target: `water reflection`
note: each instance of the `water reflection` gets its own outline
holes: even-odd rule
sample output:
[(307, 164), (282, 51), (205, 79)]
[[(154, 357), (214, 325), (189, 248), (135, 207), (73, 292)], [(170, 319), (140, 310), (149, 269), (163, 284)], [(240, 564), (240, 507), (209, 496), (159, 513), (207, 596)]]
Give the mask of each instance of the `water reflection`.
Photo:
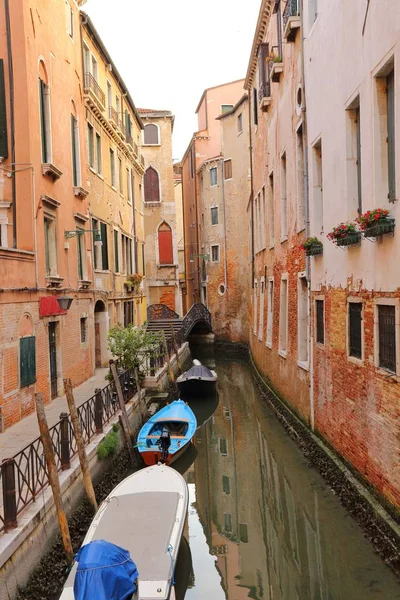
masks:
[(395, 576), (374, 552), (360, 530), (316, 472), (308, 467), (306, 460), (259, 398), (247, 365), (238, 362), (217, 360), (219, 403), (215, 413), (196, 433), (195, 442), (198, 453), (194, 466), (195, 497), (189, 510), (189, 531), (195, 577), (194, 587), (188, 590), (186, 597), (190, 600), (206, 598), (236, 600), (251, 598), (258, 600), (341, 600), (400, 599), (400, 588)]

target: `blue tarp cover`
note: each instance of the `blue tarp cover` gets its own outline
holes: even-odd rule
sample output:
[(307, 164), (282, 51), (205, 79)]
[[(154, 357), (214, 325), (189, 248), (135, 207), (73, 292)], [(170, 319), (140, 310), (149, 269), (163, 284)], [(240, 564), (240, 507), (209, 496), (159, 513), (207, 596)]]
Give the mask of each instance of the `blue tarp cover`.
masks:
[(76, 600), (128, 600), (136, 590), (136, 581), (138, 577), (138, 571), (135, 564), (132, 560), (128, 551), (118, 546), (103, 540), (95, 540), (82, 547), (79, 551), (75, 559), (78, 563), (74, 584), (74, 594)]

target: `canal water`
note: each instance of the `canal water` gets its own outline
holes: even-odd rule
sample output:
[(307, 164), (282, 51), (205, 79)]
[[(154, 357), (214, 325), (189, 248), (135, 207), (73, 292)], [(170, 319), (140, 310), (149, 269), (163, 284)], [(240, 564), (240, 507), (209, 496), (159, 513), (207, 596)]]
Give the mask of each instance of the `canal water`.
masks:
[(243, 600), (249, 598), (256, 600), (339, 600), (400, 599), (400, 585), (394, 574), (375, 553), (361, 531), (317, 472), (309, 467), (306, 459), (262, 399), (253, 381), (250, 368), (244, 361), (217, 359), (211, 365), (218, 373), (218, 396), (189, 402), (196, 414), (200, 426), (195, 436), (194, 447), (177, 467), (185, 475), (190, 491), (189, 514), (186, 535), (189, 545), (184, 545), (181, 554), (187, 557), (178, 561), (177, 576), (187, 569), (185, 600)]

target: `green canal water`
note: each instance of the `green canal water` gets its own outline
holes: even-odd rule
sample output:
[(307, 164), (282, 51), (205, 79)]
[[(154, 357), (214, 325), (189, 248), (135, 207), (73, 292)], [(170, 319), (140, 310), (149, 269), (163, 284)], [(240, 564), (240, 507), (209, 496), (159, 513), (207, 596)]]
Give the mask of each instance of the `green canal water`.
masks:
[(338, 499), (315, 470), (309, 467), (306, 459), (262, 399), (253, 382), (250, 367), (242, 361), (217, 359), (211, 365), (218, 373), (218, 397), (189, 402), (196, 414), (200, 426), (195, 437), (194, 446), (176, 467), (185, 475), (190, 491), (188, 526), (186, 534), (189, 544), (184, 544), (177, 566), (177, 577), (185, 580), (184, 590), (178, 597), (188, 600), (243, 600), (248, 598), (260, 600), (345, 600), (400, 599), (400, 585), (394, 574), (376, 554), (358, 526), (341, 505)]

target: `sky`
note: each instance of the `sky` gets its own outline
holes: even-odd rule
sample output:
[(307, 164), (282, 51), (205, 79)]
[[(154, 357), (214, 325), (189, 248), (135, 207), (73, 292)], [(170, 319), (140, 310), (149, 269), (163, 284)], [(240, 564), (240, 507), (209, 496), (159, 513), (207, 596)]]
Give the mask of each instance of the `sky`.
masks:
[(175, 116), (173, 143), (173, 158), (181, 159), (197, 126), (195, 111), (204, 89), (245, 77), (261, 0), (168, 0), (147, 0), (143, 3), (136, 0), (89, 0), (82, 8), (88, 13), (126, 84), (137, 107), (167, 110), (171, 110)]

